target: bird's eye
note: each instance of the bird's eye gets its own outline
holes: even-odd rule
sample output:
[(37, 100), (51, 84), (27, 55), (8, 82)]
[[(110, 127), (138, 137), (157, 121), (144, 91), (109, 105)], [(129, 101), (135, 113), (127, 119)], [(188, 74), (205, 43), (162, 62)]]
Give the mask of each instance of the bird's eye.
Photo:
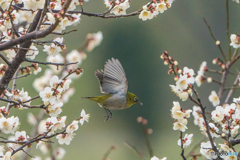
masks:
[(134, 101), (137, 102), (137, 98), (135, 97), (134, 96)]

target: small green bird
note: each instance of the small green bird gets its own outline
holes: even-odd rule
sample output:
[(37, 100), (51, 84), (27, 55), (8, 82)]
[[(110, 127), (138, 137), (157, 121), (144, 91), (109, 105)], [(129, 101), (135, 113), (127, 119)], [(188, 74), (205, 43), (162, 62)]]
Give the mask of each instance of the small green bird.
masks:
[(94, 75), (99, 79), (101, 93), (105, 93), (104, 95), (93, 97), (83, 97), (91, 100), (97, 102), (100, 106), (104, 108), (107, 114), (106, 116), (105, 114), (106, 120), (106, 121), (110, 118), (112, 118), (112, 114), (110, 110), (119, 110), (131, 107), (133, 104), (138, 103), (142, 105), (138, 98), (135, 94), (128, 92), (127, 93), (128, 87), (128, 82), (123, 68), (120, 62), (116, 59), (112, 58), (112, 59), (107, 61), (104, 68), (104, 72), (102, 69), (101, 71), (97, 70)]

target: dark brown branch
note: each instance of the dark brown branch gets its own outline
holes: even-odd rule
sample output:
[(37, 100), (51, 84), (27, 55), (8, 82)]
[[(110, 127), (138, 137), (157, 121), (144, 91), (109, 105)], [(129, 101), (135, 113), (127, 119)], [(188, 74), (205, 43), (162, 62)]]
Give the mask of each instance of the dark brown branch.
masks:
[(192, 89), (196, 97), (198, 102), (201, 109), (202, 114), (206, 127), (206, 132), (208, 136), (210, 142), (213, 150), (214, 150), (215, 153), (218, 153), (218, 151), (215, 145), (214, 146), (214, 142), (210, 132), (210, 129), (208, 121), (206, 117), (205, 110), (206, 107), (203, 107), (203, 106), (197, 92), (193, 86), (192, 85)]
[(10, 63), (1, 53), (0, 56), (3, 60), (9, 67)]
[(181, 131), (180, 130), (180, 134), (181, 146), (181, 150), (182, 150), (180, 155), (182, 156), (183, 160), (187, 160), (186, 159), (184, 155), (183, 141), (183, 136)]
[(41, 26), (43, 19), (46, 13), (48, 4), (48, 0), (45, 0), (44, 8), (43, 8), (40, 19), (39, 20), (36, 30), (39, 30)]
[[(36, 28), (39, 21), (41, 15), (41, 11), (39, 10), (35, 17), (33, 22), (29, 30), (29, 33), (28, 33), (24, 36), (14, 39), (11, 40), (2, 44), (0, 44), (0, 51), (7, 49), (10, 47), (12, 47), (17, 44), (21, 44), (20, 46), (24, 48), (29, 48), (31, 45), (31, 39), (41, 38), (46, 36), (49, 34), (56, 28), (60, 21), (59, 19), (56, 19), (56, 22), (45, 30), (38, 31), (34, 31)], [(8, 85), (13, 76), (17, 69), (20, 65), (25, 59), (25, 58), (27, 51), (20, 49), (17, 54), (13, 61), (10, 64), (10, 65), (3, 76), (0, 82), (0, 95), (2, 94), (5, 89)], [(64, 17), (67, 10), (72, 0), (65, 1), (62, 11), (63, 10), (62, 16)]]
[(34, 60), (25, 59), (25, 61), (33, 63), (41, 64), (46, 65), (52, 65), (61, 66), (65, 66), (73, 64), (77, 64), (78, 62), (64, 63), (58, 63), (46, 62), (32, 61)]
[[(18, 50), (17, 54), (12, 62), (10, 62), (9, 66), (5, 73), (0, 81), (0, 95), (2, 94), (5, 89), (8, 85), (16, 71), (19, 67), (21, 63), (25, 60), (25, 56), (27, 52), (28, 51), (24, 50), (20, 49), (21, 50)], [(36, 28), (38, 20), (39, 20), (41, 13), (41, 11), (38, 11), (29, 30), (29, 32), (32, 32)], [(20, 46), (20, 47), (25, 48), (29, 48), (31, 45), (31, 41), (27, 40), (24, 40)], [(13, 41), (14, 41), (20, 38), (22, 37), (19, 37), (19, 38), (10, 40), (10, 41), (0, 45), (0, 46), (9, 43), (9, 47), (11, 47), (14, 45), (8, 42)]]
[(230, 140), (230, 142), (232, 145), (233, 146), (237, 144), (240, 144), (240, 139), (234, 139)]

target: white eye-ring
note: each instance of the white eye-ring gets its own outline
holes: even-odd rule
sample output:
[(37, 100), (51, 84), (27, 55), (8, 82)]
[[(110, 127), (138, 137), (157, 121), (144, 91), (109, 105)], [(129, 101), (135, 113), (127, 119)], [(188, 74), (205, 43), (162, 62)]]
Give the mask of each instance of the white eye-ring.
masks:
[(135, 103), (137, 100), (137, 98), (135, 96), (134, 99)]

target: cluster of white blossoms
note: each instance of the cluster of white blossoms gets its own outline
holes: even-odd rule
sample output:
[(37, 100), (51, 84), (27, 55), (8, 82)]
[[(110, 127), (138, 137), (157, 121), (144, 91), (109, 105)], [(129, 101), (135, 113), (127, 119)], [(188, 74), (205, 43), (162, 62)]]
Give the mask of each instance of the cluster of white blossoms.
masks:
[[(83, 125), (85, 120), (87, 123), (90, 116), (89, 114), (86, 114), (85, 110), (82, 110), (81, 114), (79, 119), (77, 120), (72, 121), (72, 123), (66, 127), (66, 119), (68, 117), (64, 116), (59, 119), (58, 119), (55, 117), (51, 117), (46, 120), (42, 120), (40, 123), (38, 131), (40, 134), (45, 133), (47, 133), (48, 136), (50, 136), (56, 133), (56, 131), (61, 130), (64, 128), (67, 127), (66, 128), (62, 134), (58, 134), (56, 137), (58, 140), (59, 144), (64, 144), (69, 145), (72, 140), (73, 139), (75, 134), (74, 131), (78, 130), (79, 126), (78, 125), (79, 122), (82, 126)], [(42, 142), (41, 142), (36, 146), (42, 145)]]
[(194, 84), (195, 80), (194, 77), (194, 73), (193, 69), (190, 69), (186, 67), (184, 67), (182, 72), (182, 70), (177, 71), (180, 73), (182, 73), (179, 77), (176, 78), (177, 82), (176, 80), (176, 85), (174, 86), (175, 85), (170, 85), (170, 86), (172, 90), (182, 101), (186, 101), (188, 98), (189, 93), (190, 95), (192, 94), (192, 90), (190, 86), (193, 84)]
[(50, 80), (50, 87), (45, 87), (44, 90), (39, 93), (39, 95), (42, 99), (42, 102), (43, 100), (45, 106), (47, 106), (47, 112), (50, 116), (57, 117), (62, 111), (61, 107), (63, 106), (63, 102), (60, 101), (61, 98), (63, 93), (67, 90), (68, 90), (70, 86), (71, 80), (69, 79), (60, 80), (58, 77), (59, 76), (53, 76)]
[(154, 0), (150, 3), (147, 3), (149, 4), (143, 6), (142, 9), (141, 14), (140, 12), (139, 18), (143, 20), (144, 21), (149, 20), (154, 18), (152, 17), (159, 15), (157, 14), (162, 13), (166, 10), (171, 7), (173, 0)]
[(110, 13), (112, 13), (116, 15), (124, 15), (126, 14), (126, 10), (130, 7), (130, 0), (118, 0), (114, 1), (104, 0), (104, 4), (105, 4), (107, 8), (111, 9)]
[[(240, 104), (239, 106), (240, 97), (238, 98), (234, 98), (233, 102), (234, 101), (235, 103), (230, 104), (226, 104), (222, 106), (217, 106), (211, 113), (211, 118), (213, 122), (209, 123), (210, 133), (213, 138), (216, 138), (225, 137), (225, 135), (229, 135), (229, 136), (233, 137), (238, 133), (240, 121)], [(206, 129), (206, 125), (204, 121), (203, 117), (201, 113), (201, 108), (194, 105), (193, 110), (194, 124), (199, 126), (201, 131), (203, 132), (203, 134), (207, 136)], [(217, 154), (211, 154), (211, 152), (214, 152), (211, 145), (210, 141), (206, 142), (202, 142), (201, 145), (200, 153), (204, 156), (209, 159), (213, 159), (217, 157)], [(230, 147), (228, 141), (227, 143), (227, 140), (225, 144), (219, 144), (220, 146), (219, 152), (232, 153), (236, 152)], [(230, 155), (226, 156), (225, 154), (221, 154), (221, 158), (226, 159), (232, 159), (237, 160), (237, 156), (233, 154), (234, 155)], [(220, 130), (220, 126), (221, 128), (221, 133)]]
[[(184, 133), (187, 128), (187, 122), (188, 124), (187, 118), (189, 118), (192, 111), (193, 110), (183, 110), (179, 103), (174, 101), (173, 104), (172, 111), (171, 109), (172, 116), (175, 120), (175, 122), (173, 124), (173, 128), (174, 130), (178, 130)], [(178, 140), (178, 145), (183, 147), (184, 148), (190, 145), (191, 143), (193, 134), (187, 135), (189, 134), (185, 134), (184, 138)]]

